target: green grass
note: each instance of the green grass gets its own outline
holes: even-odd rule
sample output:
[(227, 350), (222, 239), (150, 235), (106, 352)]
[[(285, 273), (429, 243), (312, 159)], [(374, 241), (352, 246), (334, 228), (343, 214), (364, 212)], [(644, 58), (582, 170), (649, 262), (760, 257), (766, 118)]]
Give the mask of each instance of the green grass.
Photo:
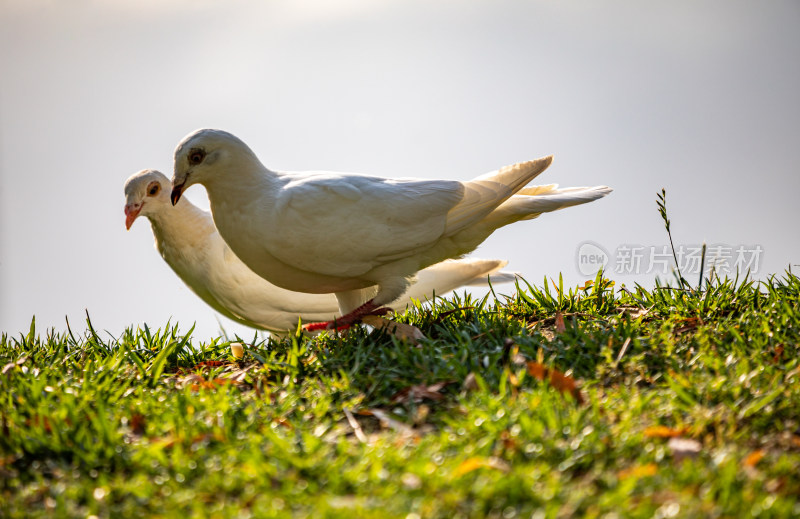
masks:
[[(713, 280), (701, 291), (688, 288), (624, 289), (603, 278), (569, 290), (550, 280), (479, 301), (463, 296), (436, 300), (434, 307), (413, 309), (399, 319), (419, 326), (428, 338), (417, 347), (362, 329), (343, 337), (257, 341), (239, 362), (232, 358), (226, 338), (203, 342), (169, 324), (157, 331), (144, 326), (115, 338), (88, 325), (84, 334), (50, 332), (0, 336), (0, 492), (0, 516), (7, 517), (203, 517), (709, 517), (800, 517), (800, 278), (790, 272), (764, 282)], [(583, 405), (553, 384), (528, 374), (528, 362), (536, 361), (575, 378), (581, 386)], [(688, 452), (675, 447), (668, 435), (689, 440)]]

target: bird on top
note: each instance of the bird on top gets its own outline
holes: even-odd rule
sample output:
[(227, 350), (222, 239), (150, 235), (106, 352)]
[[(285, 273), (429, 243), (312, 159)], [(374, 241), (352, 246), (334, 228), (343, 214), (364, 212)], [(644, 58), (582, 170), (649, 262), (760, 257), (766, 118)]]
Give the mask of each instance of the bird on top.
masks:
[[(273, 284), (294, 292), (335, 293), (342, 316), (335, 321), (307, 324), (306, 330), (341, 328), (357, 322), (364, 316), (387, 313), (385, 306), (404, 294), (416, 273), (433, 264), (470, 253), (499, 227), (556, 210), (596, 200), (612, 192), (607, 186), (558, 189), (555, 185), (525, 187), (552, 163), (551, 156), (507, 166), (468, 181), (444, 180), (398, 179), (334, 172), (282, 172), (269, 170), (243, 141), (224, 130), (200, 129), (185, 137), (175, 149), (171, 199), (175, 205), (186, 188), (198, 183), (206, 186), (214, 223), (225, 242), (250, 269)], [(366, 289), (377, 286), (375, 296), (362, 303)]]

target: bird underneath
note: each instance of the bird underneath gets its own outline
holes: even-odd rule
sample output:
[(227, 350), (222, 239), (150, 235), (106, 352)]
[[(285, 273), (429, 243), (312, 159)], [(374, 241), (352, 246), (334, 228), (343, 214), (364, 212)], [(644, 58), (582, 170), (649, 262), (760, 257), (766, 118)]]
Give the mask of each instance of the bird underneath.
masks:
[[(254, 273), (233, 253), (216, 230), (210, 214), (183, 198), (173, 208), (170, 202), (170, 180), (158, 170), (142, 170), (129, 177), (125, 183), (125, 225), (129, 230), (139, 216), (145, 217), (150, 221), (157, 250), (168, 265), (192, 291), (213, 308), (230, 319), (250, 327), (281, 333), (295, 330), (299, 316), (304, 321), (317, 321), (338, 317), (338, 304), (334, 294), (313, 294), (293, 292), (277, 287)], [(419, 272), (417, 281), (402, 298), (391, 306), (396, 310), (402, 310), (414, 299), (422, 301), (465, 285), (486, 285), (490, 275), (492, 284), (514, 281), (514, 273), (497, 271), (508, 263), (501, 260), (470, 259), (444, 261)]]
[[(250, 269), (273, 284), (289, 290), (312, 293), (335, 293), (342, 316), (335, 321), (307, 324), (309, 330), (347, 326), (366, 316), (386, 313), (385, 305), (403, 295), (416, 273), (433, 264), (470, 253), (498, 228), (544, 213), (596, 200), (612, 192), (607, 186), (558, 189), (556, 185), (525, 187), (551, 164), (552, 156), (507, 166), (469, 181), (400, 179), (332, 172), (283, 172), (268, 170), (242, 140), (223, 130), (201, 129), (185, 137), (175, 149), (171, 199), (175, 205), (186, 188), (198, 183), (206, 186), (214, 223), (227, 244)], [(377, 285), (376, 295), (362, 304), (364, 290)]]

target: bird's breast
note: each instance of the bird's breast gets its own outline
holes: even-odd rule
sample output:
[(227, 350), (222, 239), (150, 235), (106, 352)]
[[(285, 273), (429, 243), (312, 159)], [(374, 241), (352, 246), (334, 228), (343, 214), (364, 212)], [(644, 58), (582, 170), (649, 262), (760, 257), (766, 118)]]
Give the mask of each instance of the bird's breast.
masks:
[(249, 210), (245, 207), (232, 210), (220, 208), (214, 211), (212, 207), (215, 222), (220, 234), (233, 252), (254, 272), (274, 285), (289, 290), (308, 293), (331, 293), (365, 288), (375, 284), (371, 281), (357, 278), (341, 277), (318, 273), (302, 269), (280, 259), (271, 251), (270, 232), (271, 223), (263, 212)]

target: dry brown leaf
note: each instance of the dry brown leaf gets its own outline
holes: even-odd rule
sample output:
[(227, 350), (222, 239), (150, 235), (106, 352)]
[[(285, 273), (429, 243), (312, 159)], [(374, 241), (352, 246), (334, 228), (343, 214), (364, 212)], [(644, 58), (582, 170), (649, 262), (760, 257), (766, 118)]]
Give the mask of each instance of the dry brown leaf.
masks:
[(784, 346), (781, 344), (779, 344), (774, 347), (773, 352), (773, 363), (777, 364), (781, 361), (784, 351)]
[(195, 385), (200, 382), (204, 380), (202, 376), (198, 374), (194, 373), (190, 373), (185, 376), (178, 379), (177, 384), (182, 387), (186, 385), (191, 384)]
[(504, 448), (507, 450), (515, 451), (518, 446), (518, 442), (511, 434), (508, 430), (503, 430), (500, 435), (501, 440)]
[(548, 342), (551, 342), (555, 340), (555, 338), (556, 334), (552, 331), (542, 329), (544, 330), (539, 330), (540, 334), (542, 334)]
[(223, 375), (222, 379), (228, 380), (233, 383), (244, 383), (247, 372), (247, 370), (243, 369), (241, 370), (237, 370), (232, 372), (228, 374)]
[(548, 381), (552, 387), (563, 393), (567, 393), (571, 394), (579, 404), (584, 403), (584, 399), (576, 382), (572, 377), (566, 375), (558, 370), (549, 368), (539, 362), (531, 361), (527, 361), (527, 369), (528, 373), (539, 381)]
[(765, 451), (761, 448), (750, 453), (743, 461), (743, 465), (746, 467), (754, 468), (758, 463), (765, 455)]
[(558, 310), (555, 315), (555, 333), (558, 334), (564, 333), (566, 330), (563, 314)]
[(356, 437), (360, 442), (365, 444), (368, 443), (368, 440), (362, 429), (360, 425), (351, 412), (348, 408), (344, 408), (343, 411), (349, 424), (353, 430)]
[(406, 403), (410, 402), (419, 403), (426, 399), (436, 401), (440, 401), (445, 397), (439, 391), (451, 382), (447, 381), (434, 383), (430, 385), (421, 384), (405, 388), (397, 392), (391, 399), (391, 403)]
[(616, 311), (623, 315), (627, 315), (634, 319), (636, 319), (645, 316), (650, 312), (647, 310), (638, 306), (628, 305), (621, 305), (623, 306), (616, 307)]
[(419, 426), (424, 424), (431, 410), (429, 406), (425, 404), (420, 404), (422, 405), (417, 406), (414, 414), (413, 419), (415, 426)]
[(695, 329), (699, 325), (703, 324), (702, 318), (694, 317), (691, 317), (679, 320), (683, 323), (683, 325), (675, 329), (673, 333), (680, 334)]
[(617, 473), (617, 477), (621, 480), (627, 479), (632, 477), (638, 479), (643, 477), (652, 476), (657, 473), (657, 465), (653, 463), (635, 466), (622, 470)]
[(146, 425), (146, 418), (144, 414), (138, 413), (134, 413), (129, 420), (129, 425), (133, 434), (139, 436), (143, 435), (145, 431)]
[(30, 427), (34, 426), (37, 427), (41, 426), (47, 433), (52, 433), (52, 427), (49, 418), (46, 416), (38, 415), (38, 414), (26, 419), (25, 424), (26, 427)]
[(418, 433), (411, 427), (404, 423), (394, 419), (386, 412), (380, 409), (374, 408), (373, 409), (361, 410), (357, 414), (362, 415), (373, 416), (378, 419), (382, 426), (387, 427), (408, 435), (414, 436), (418, 436)]
[(471, 371), (465, 378), (462, 387), (463, 391), (472, 391), (478, 389), (478, 385), (475, 373)]
[(289, 421), (282, 417), (274, 417), (272, 421), (277, 424), (287, 428), (292, 429), (294, 428), (292, 424)]
[(675, 429), (664, 426), (652, 426), (646, 428), (644, 431), (644, 436), (650, 438), (673, 438), (682, 436), (688, 432), (688, 428), (686, 427)]
[(195, 365), (195, 369), (199, 368), (208, 367), (219, 367), (229, 363), (222, 361), (203, 361)]
[(385, 319), (381, 317), (373, 315), (369, 315), (362, 318), (362, 322), (376, 329), (383, 330), (392, 335), (402, 340), (406, 340), (416, 345), (425, 337), (420, 329), (412, 325), (397, 322)]

